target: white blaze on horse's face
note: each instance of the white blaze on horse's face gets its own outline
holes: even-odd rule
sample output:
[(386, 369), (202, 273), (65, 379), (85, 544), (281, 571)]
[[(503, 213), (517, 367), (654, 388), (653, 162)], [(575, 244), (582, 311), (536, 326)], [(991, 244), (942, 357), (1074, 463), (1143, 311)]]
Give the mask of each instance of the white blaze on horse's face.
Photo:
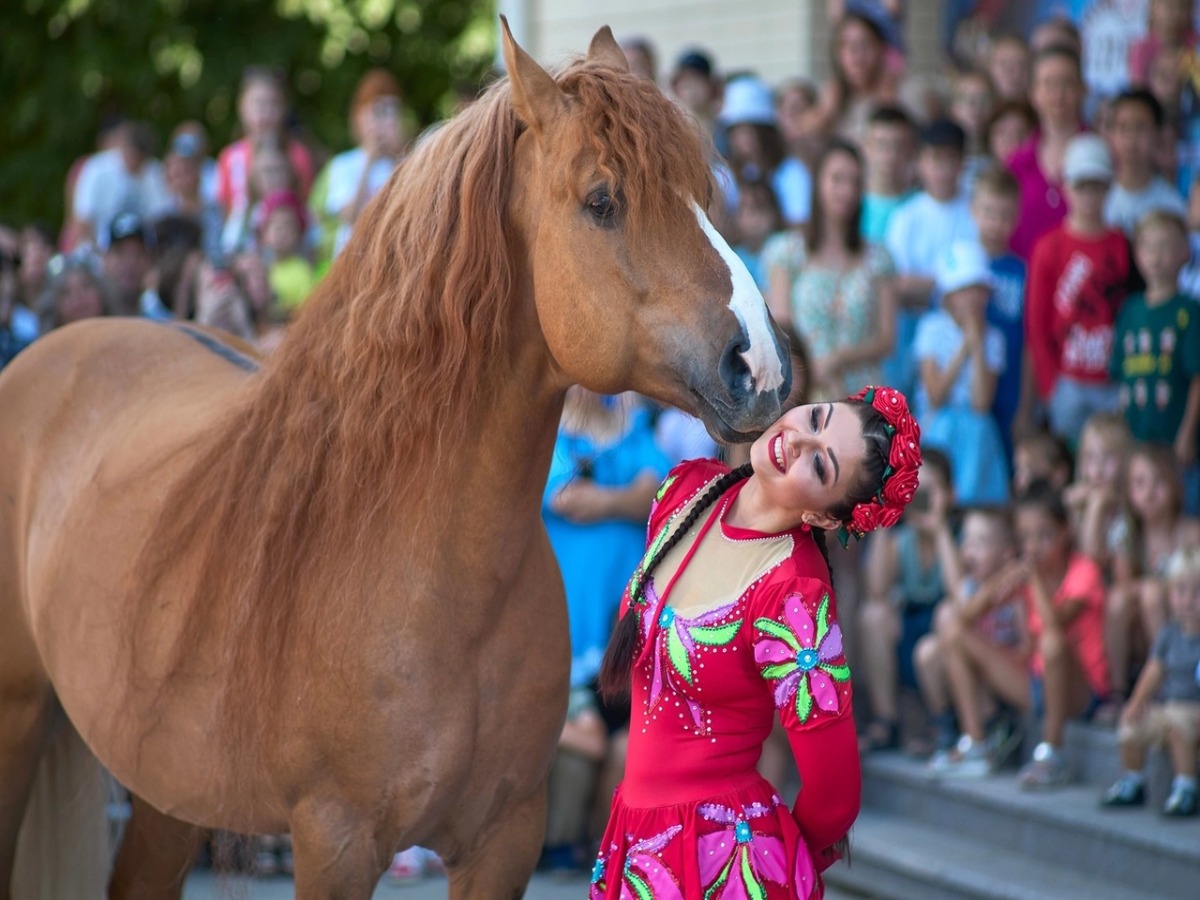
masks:
[(764, 299), (746, 266), (715, 228), (701, 207), (693, 201), (693, 207), (702, 230), (729, 269), (733, 293), (728, 304), (740, 324), (748, 342), (748, 348), (741, 355), (754, 382), (754, 389), (759, 393), (777, 392), (784, 383), (784, 362), (781, 349), (775, 338)]

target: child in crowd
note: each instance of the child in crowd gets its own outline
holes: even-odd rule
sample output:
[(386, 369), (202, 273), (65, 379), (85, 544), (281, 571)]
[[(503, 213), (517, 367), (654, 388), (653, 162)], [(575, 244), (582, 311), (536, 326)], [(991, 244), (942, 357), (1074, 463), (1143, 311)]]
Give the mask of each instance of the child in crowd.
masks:
[(1047, 403), (1050, 428), (1074, 445), (1086, 420), (1093, 412), (1116, 409), (1118, 392), (1108, 376), (1114, 322), (1127, 293), (1132, 272), (1127, 241), (1121, 232), (1104, 225), (1103, 206), (1113, 176), (1111, 158), (1101, 137), (1083, 133), (1069, 141), (1062, 166), (1069, 208), (1065, 221), (1037, 241), (1031, 260), (1027, 298), (1026, 336), (1038, 395)]
[(1131, 238), (1138, 222), (1148, 213), (1155, 210), (1167, 210), (1182, 216), (1186, 213), (1186, 204), (1176, 189), (1156, 172), (1154, 153), (1163, 125), (1163, 109), (1153, 95), (1144, 88), (1121, 93), (1112, 102), (1108, 135), (1114, 161), (1114, 180), (1105, 204), (1104, 219), (1108, 226), (1119, 229)]
[(1004, 102), (996, 108), (989, 119), (985, 131), (986, 152), (996, 163), (1006, 166), (1015, 153), (1031, 138), (1037, 126), (1037, 114), (1026, 100)]
[(1183, 514), (1180, 473), (1169, 448), (1151, 444), (1138, 444), (1130, 453), (1127, 466), (1125, 515), (1111, 531), (1109, 540), (1113, 561), (1114, 584), (1109, 596), (1107, 630), (1113, 669), (1114, 699), (1118, 701), (1125, 697), (1131, 669), (1141, 662), (1146, 647), (1163, 626), (1167, 617), (1167, 606), (1161, 579), (1171, 553), (1178, 548), (1200, 545), (1200, 522)]
[[(1192, 487), (1200, 478), (1196, 469), (1197, 437), (1200, 432), (1200, 312), (1194, 300), (1178, 291), (1179, 274), (1189, 253), (1186, 222), (1175, 213), (1154, 210), (1139, 222), (1135, 237), (1135, 258), (1146, 283), (1145, 292), (1131, 296), (1126, 302), (1116, 321), (1110, 374), (1120, 387), (1120, 403), (1135, 439), (1173, 447), (1177, 463), (1188, 473)], [(1198, 497), (1192, 489), (1186, 498), (1188, 511), (1195, 515)]]
[(1080, 551), (1091, 558), (1107, 572), (1111, 564), (1108, 536), (1121, 515), (1125, 464), (1132, 442), (1127, 425), (1120, 413), (1096, 413), (1087, 420), (1081, 433), (1075, 480), (1064, 491), (1063, 497), (1072, 521)]
[(923, 463), (920, 485), (900, 525), (879, 533), (873, 540), (867, 560), (866, 585), (867, 599), (859, 618), (863, 653), (860, 670), (865, 676), (872, 716), (860, 739), (860, 749), (866, 752), (898, 747), (900, 737), (897, 689), (900, 684), (917, 687), (918, 676), (914, 670), (914, 649), (931, 629), (935, 607), (945, 593), (941, 568), (942, 544), (953, 544), (948, 515), (954, 504), (951, 465), (945, 454), (933, 448), (922, 448)]
[(917, 167), (923, 190), (894, 212), (886, 228), (885, 245), (891, 255), (897, 274), (895, 281), (899, 305), (896, 351), (884, 364), (884, 379), (906, 393), (914, 387), (917, 379), (916, 362), (911, 343), (904, 338), (915, 333), (915, 323), (931, 306), (935, 284), (934, 275), (939, 256), (954, 242), (975, 239), (976, 231), (967, 200), (958, 189), (965, 149), (965, 133), (956, 123), (942, 119), (934, 122), (922, 131)]
[(257, 249), (256, 239), (262, 224), (263, 199), (273, 194), (290, 191), (299, 194), (297, 173), (281, 145), (274, 137), (266, 136), (254, 144), (250, 167), (248, 190), (245, 205), (239, 205), (227, 217), (220, 239), (222, 252), (232, 255)]
[(1146, 665), (1121, 716), (1118, 735), (1123, 772), (1102, 797), (1101, 804), (1109, 808), (1137, 806), (1145, 804), (1144, 769), (1148, 746), (1167, 745), (1175, 775), (1170, 793), (1161, 811), (1165, 816), (1195, 816), (1197, 812), (1197, 752), (1200, 747), (1200, 548), (1192, 546), (1174, 551), (1165, 568), (1173, 617), (1157, 634)]
[(1007, 459), (1011, 464), (1013, 448), (1012, 437), (1015, 420), (1027, 427), (1031, 402), (1023, 350), (1026, 268), (1024, 262), (1009, 250), (1009, 243), (1015, 227), (1019, 201), (1019, 186), (1010, 172), (998, 165), (983, 171), (976, 180), (971, 210), (979, 233), (980, 243), (988, 258), (991, 277), (991, 293), (986, 312), (986, 321), (1001, 332), (1005, 341), (1005, 364), (998, 378), (992, 413), (999, 428)]
[(986, 128), (995, 104), (992, 85), (986, 74), (980, 71), (968, 70), (956, 74), (953, 79), (950, 109), (950, 116), (963, 130), (966, 136), (966, 155), (960, 182), (960, 192), (969, 198), (972, 194), (975, 178), (989, 163), (986, 141)]
[(1131, 43), (1128, 52), (1128, 70), (1131, 83), (1140, 86), (1147, 84), (1153, 63), (1160, 55), (1186, 49), (1194, 48), (1196, 44), (1196, 34), (1193, 29), (1194, 0), (1150, 0), (1147, 11), (1147, 32), (1145, 36)]
[(733, 249), (746, 266), (760, 291), (767, 291), (767, 280), (761, 256), (761, 251), (768, 238), (784, 228), (784, 221), (777, 197), (770, 185), (762, 181), (750, 181), (740, 184), (734, 224), (737, 236), (737, 242)]
[(268, 318), (273, 322), (286, 322), (308, 297), (316, 283), (313, 268), (304, 253), (304, 239), (306, 231), (306, 219), (304, 207), (294, 193), (285, 191), (268, 195), (263, 202), (259, 241), (262, 255), (268, 267), (267, 274), (273, 300), (268, 308)]
[(671, 97), (691, 115), (705, 135), (712, 136), (719, 93), (719, 87), (711, 58), (707, 52), (694, 48), (684, 52), (679, 58), (669, 84)]
[(866, 188), (863, 198), (861, 229), (863, 237), (870, 243), (883, 243), (892, 214), (912, 195), (912, 157), (916, 131), (913, 122), (901, 107), (889, 105), (876, 108), (868, 120), (862, 150), (866, 165)]
[(1030, 60), (1029, 47), (1023, 39), (1016, 35), (1001, 35), (992, 42), (987, 58), (986, 65), (987, 73), (993, 86), (997, 100), (1003, 103), (1016, 102), (1026, 102), (1029, 90)]
[(998, 504), (1008, 500), (1008, 469), (1001, 436), (991, 411), (995, 396), (997, 380), (1005, 365), (1004, 336), (986, 321), (986, 310), (990, 297), (990, 273), (986, 256), (977, 242), (961, 242), (949, 247), (938, 267), (937, 288), (941, 296), (941, 308), (926, 313), (920, 320), (913, 348), (921, 375), (916, 397), (916, 412), (926, 444), (946, 452), (953, 464), (955, 495), (961, 505)]
[[(937, 751), (930, 760), (930, 772), (941, 777), (982, 777), (1001, 764), (1019, 743), (1017, 731), (999, 712), (1002, 704), (1024, 711), (1029, 707), (1028, 641), (1019, 587), (1025, 572), (1015, 558), (1017, 547), (1009, 514), (1002, 509), (973, 509), (964, 514), (959, 548), (951, 544), (942, 552), (947, 585), (946, 598), (937, 608), (934, 633), (921, 639), (916, 648), (915, 663), (924, 699), (937, 724)], [(962, 735), (956, 738), (955, 718), (962, 726)]]
[(1037, 481), (1045, 481), (1056, 491), (1063, 491), (1071, 481), (1074, 461), (1070, 449), (1061, 438), (1046, 431), (1038, 430), (1019, 435), (1014, 443), (1012, 494), (1018, 496), (1024, 493)]
[[(1053, 787), (1068, 782), (1071, 776), (1061, 750), (1066, 720), (1074, 716), (1088, 716), (1108, 697), (1110, 686), (1106, 652), (1104, 616), (1105, 588), (1101, 571), (1094, 561), (1074, 549), (1067, 511), (1058, 492), (1043, 484), (1036, 484), (1015, 502), (1016, 529), (1023, 558), (1013, 578), (1021, 581), (1031, 645), (1030, 682), (1032, 707), (1043, 716), (1043, 734), (1030, 762), (1019, 772), (1018, 783), (1028, 789)], [(955, 687), (955, 694), (969, 700), (968, 684)]]

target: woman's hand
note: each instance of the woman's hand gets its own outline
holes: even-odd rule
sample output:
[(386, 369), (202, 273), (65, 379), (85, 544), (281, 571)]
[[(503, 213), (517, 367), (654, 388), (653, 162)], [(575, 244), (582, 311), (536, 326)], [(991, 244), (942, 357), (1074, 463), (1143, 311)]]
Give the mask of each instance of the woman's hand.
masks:
[(551, 510), (566, 520), (579, 524), (588, 524), (611, 518), (610, 506), (611, 490), (597, 486), (592, 480), (580, 478), (569, 482), (552, 497), (549, 503)]

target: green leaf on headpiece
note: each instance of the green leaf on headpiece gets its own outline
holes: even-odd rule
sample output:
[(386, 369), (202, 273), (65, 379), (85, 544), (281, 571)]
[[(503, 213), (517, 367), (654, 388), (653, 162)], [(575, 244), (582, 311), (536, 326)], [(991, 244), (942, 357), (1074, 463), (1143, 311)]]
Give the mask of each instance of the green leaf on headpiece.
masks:
[(843, 550), (848, 549), (850, 535), (845, 525), (843, 524), (836, 533), (836, 535)]
[(885, 423), (885, 432), (889, 437), (893, 436), (896, 432), (896, 428), (889, 423)]

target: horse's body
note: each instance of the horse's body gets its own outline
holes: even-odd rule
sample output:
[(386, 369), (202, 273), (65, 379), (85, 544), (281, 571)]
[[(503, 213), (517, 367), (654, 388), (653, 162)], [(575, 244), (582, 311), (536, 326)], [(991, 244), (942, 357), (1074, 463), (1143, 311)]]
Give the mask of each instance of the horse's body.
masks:
[[(540, 518), (540, 499), (566, 385), (576, 380), (601, 391), (633, 388), (694, 409), (726, 437), (752, 431), (773, 419), (787, 385), (786, 354), (769, 332), (760, 297), (743, 294), (745, 274), (694, 207), (704, 188), (703, 157), (681, 120), (628, 74), (607, 30), (558, 85), (509, 41), (511, 79), (463, 123), (433, 137), (371, 206), (332, 272), (277, 354), (255, 371), (249, 349), (195, 329), (122, 321), (82, 323), (40, 340), (0, 377), (0, 897), (7, 897), (16, 838), (40, 754), (60, 708), (94, 753), (134, 795), (134, 812), (112, 882), (113, 896), (176, 896), (200, 826), (294, 835), (297, 897), (366, 898), (396, 848), (427, 843), (447, 858), (454, 897), (518, 897), (537, 858), (543, 827), (545, 778), (565, 707), (569, 647), (561, 586)], [(647, 171), (633, 171), (628, 149), (602, 142), (630, 136)], [(597, 90), (626, 122), (603, 121)], [(624, 191), (624, 206), (615, 214), (602, 200)]]

